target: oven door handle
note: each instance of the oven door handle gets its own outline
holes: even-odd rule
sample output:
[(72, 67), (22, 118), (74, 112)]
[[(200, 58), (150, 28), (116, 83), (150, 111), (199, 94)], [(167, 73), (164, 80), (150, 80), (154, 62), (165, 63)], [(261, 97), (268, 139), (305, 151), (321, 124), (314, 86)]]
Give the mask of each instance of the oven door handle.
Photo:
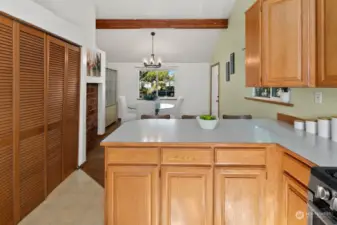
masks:
[(309, 212), (310, 214), (308, 215), (310, 219), (307, 221), (309, 221), (309, 225), (316, 225), (314, 224), (313, 223), (313, 219), (314, 215), (318, 217), (324, 224), (325, 225), (334, 225), (336, 224), (332, 222), (329, 217), (322, 212), (314, 205), (312, 201), (309, 200), (308, 203), (309, 208)]

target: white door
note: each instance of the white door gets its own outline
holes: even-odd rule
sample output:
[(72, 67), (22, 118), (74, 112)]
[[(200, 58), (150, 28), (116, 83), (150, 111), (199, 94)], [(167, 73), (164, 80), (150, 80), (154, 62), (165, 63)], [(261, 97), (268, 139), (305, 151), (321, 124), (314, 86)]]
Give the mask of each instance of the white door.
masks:
[(211, 67), (211, 106), (211, 114), (219, 117), (219, 73), (220, 67), (219, 69), (219, 64), (216, 64)]

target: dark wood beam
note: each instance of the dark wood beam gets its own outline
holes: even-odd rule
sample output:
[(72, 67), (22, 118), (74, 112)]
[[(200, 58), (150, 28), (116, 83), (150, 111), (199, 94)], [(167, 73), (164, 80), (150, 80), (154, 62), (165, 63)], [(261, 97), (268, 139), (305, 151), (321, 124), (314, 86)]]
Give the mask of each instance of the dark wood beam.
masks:
[(134, 19), (136, 20), (128, 19), (97, 19), (96, 22), (96, 29), (135, 29), (158, 28), (163, 28), (186, 29), (226, 29), (228, 26), (228, 19), (152, 19), (148, 20), (142, 19)]

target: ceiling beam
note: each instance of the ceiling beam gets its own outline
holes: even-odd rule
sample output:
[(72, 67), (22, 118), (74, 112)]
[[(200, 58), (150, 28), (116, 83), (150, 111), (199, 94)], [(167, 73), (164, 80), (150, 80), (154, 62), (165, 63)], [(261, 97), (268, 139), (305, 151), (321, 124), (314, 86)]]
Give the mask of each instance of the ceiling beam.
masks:
[(96, 29), (136, 29), (157, 28), (161, 28), (184, 29), (224, 29), (228, 28), (228, 19), (148, 19), (133, 19), (135, 20), (129, 19), (97, 19), (96, 22)]

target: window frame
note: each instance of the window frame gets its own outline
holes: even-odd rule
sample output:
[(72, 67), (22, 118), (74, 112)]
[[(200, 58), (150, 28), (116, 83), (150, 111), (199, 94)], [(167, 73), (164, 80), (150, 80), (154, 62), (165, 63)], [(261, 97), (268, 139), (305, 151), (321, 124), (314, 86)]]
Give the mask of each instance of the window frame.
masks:
[[(176, 82), (176, 71), (178, 70), (172, 69), (140, 69), (139, 68), (137, 77), (138, 81), (137, 89), (138, 93), (138, 100), (144, 100), (144, 98), (141, 98), (140, 93), (140, 82), (139, 75), (140, 77), (140, 72), (145, 71), (155, 71), (157, 72), (156, 77), (156, 81), (158, 85), (159, 80), (158, 79), (158, 72), (161, 71), (174, 71), (174, 82)], [(156, 93), (157, 95), (159, 100), (175, 100), (177, 99), (176, 94), (176, 83), (174, 83), (174, 92), (175, 96), (173, 97), (167, 97), (169, 96), (163, 97), (159, 97), (158, 94), (158, 90), (157, 88)]]
[[(272, 96), (273, 90), (273, 89), (280, 88), (278, 87), (272, 87), (268, 88), (270, 89), (270, 97), (268, 97), (256, 96), (256, 87), (252, 88), (252, 97), (254, 98), (273, 101), (278, 101), (283, 102), (281, 96), (279, 97)], [(289, 91), (290, 92), (291, 92), (290, 88)]]

